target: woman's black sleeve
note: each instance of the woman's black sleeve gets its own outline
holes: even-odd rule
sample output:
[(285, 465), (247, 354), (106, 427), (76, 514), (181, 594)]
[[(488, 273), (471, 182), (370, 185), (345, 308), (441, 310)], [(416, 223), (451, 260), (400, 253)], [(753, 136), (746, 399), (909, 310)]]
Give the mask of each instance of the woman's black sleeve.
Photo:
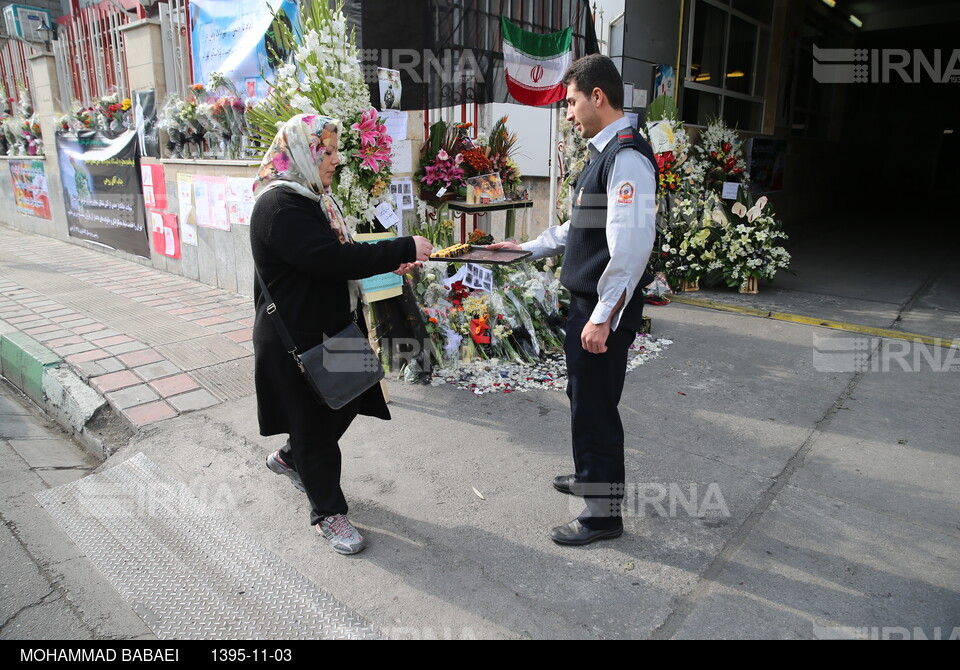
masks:
[(416, 260), (416, 244), (412, 237), (404, 237), (371, 244), (360, 243), (342, 244), (326, 218), (318, 207), (295, 205), (283, 205), (275, 209), (269, 228), (269, 246), (285, 262), (308, 274), (335, 279), (361, 279), (394, 271), (402, 264)]

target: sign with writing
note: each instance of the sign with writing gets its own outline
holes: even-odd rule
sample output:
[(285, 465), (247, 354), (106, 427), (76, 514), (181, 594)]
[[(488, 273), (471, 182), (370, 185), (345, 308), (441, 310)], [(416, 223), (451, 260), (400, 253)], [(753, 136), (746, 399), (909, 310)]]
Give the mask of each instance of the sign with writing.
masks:
[(268, 85), (263, 76), (272, 81), (276, 80), (275, 71), (292, 55), (293, 45), (284, 44), (279, 38), (276, 26), (278, 22), (296, 28), (298, 19), (298, 3), (291, 0), (191, 0), (190, 5), (193, 73), (195, 82), (209, 83), (212, 72), (220, 72), (232, 80), (238, 90), (249, 98), (266, 98)]
[(43, 160), (10, 160), (8, 163), (12, 181), (15, 206), (19, 213), (52, 220), (49, 197), (49, 191)]
[(57, 153), (66, 210), (69, 235), (149, 259), (150, 249), (145, 220), (145, 210), (140, 201), (142, 197), (141, 177), (137, 152), (137, 135), (133, 130), (114, 136), (101, 133), (83, 131), (78, 134), (56, 134)]

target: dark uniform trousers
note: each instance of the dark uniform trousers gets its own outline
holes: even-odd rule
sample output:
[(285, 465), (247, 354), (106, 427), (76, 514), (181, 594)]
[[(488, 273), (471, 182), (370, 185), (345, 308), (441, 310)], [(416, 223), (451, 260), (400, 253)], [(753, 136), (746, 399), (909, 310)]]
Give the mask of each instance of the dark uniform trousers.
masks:
[(593, 354), (582, 348), (581, 334), (594, 308), (574, 299), (571, 304), (564, 345), (568, 371), (567, 394), (571, 403), (572, 443), (576, 473), (585, 497), (586, 508), (579, 518), (580, 523), (591, 530), (622, 527), (621, 507), (625, 482), (624, 447), (624, 432), (618, 408), (624, 385), (629, 350), (637, 333), (625, 325), (612, 332), (607, 342), (607, 353)]

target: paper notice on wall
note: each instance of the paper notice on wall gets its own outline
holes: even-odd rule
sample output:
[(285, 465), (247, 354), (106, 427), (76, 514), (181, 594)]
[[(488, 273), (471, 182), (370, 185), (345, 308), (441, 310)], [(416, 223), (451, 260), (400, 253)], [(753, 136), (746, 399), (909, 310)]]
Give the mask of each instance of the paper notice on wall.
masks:
[(144, 204), (147, 210), (156, 209), (164, 210), (168, 206), (165, 181), (164, 166), (155, 164), (145, 164), (141, 166), (141, 174), (144, 202)]
[(211, 212), (208, 182), (203, 178), (194, 178), (192, 183), (193, 191), (192, 195), (194, 204), (193, 206), (196, 222), (198, 226), (207, 227), (211, 227)]
[(195, 207), (196, 223), (200, 226), (226, 231), (230, 231), (230, 224), (228, 220), (226, 204), (226, 191), (227, 181), (225, 177), (218, 177), (196, 176), (193, 180), (193, 192)]
[(164, 232), (166, 245), (165, 246), (165, 255), (169, 257), (175, 256), (177, 252), (176, 245), (176, 233), (173, 228), (165, 227)]
[(183, 244), (195, 247), (198, 247), (198, 242), (197, 229), (195, 225), (185, 222), (182, 218), (180, 221), (181, 241)]
[(408, 140), (402, 141), (395, 141), (392, 145), (391, 151), (393, 167), (393, 173), (398, 174), (413, 173), (413, 162), (412, 141)]
[(213, 177), (211, 179), (209, 189), (212, 212), (211, 213), (212, 227), (220, 230), (229, 231), (231, 227), (228, 218), (226, 196), (227, 182), (226, 178), (221, 178)]
[(153, 246), (156, 253), (175, 259), (181, 259), (177, 216), (171, 212), (151, 211), (151, 222)]
[(413, 186), (413, 181), (409, 179), (393, 180), (390, 186), (392, 195), (394, 199), (397, 209), (402, 211), (414, 209)]
[(181, 225), (189, 222), (193, 209), (193, 180), (192, 175), (180, 174), (177, 177), (179, 216)]
[(385, 124), (387, 133), (392, 139), (395, 142), (407, 140), (408, 116), (408, 112), (389, 110), (381, 113), (380, 116)]
[(144, 200), (145, 206), (149, 209), (156, 208), (156, 200), (153, 188), (151, 165), (141, 165), (141, 171)]
[(388, 229), (398, 225), (401, 221), (395, 212), (392, 203), (388, 202), (384, 202), (376, 207), (376, 212), (377, 218), (383, 227)]
[(249, 225), (250, 219), (255, 201), (253, 191), (253, 180), (248, 178), (227, 178), (227, 205), (228, 221), (230, 225)]

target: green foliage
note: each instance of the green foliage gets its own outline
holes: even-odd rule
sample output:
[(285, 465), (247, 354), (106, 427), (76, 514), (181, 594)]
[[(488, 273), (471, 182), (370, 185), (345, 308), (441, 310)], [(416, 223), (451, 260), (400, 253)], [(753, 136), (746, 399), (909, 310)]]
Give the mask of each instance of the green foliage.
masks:
[(679, 121), (679, 115), (677, 106), (674, 100), (671, 96), (661, 95), (654, 100), (649, 106), (647, 110), (647, 120), (650, 122), (667, 119), (675, 121)]

